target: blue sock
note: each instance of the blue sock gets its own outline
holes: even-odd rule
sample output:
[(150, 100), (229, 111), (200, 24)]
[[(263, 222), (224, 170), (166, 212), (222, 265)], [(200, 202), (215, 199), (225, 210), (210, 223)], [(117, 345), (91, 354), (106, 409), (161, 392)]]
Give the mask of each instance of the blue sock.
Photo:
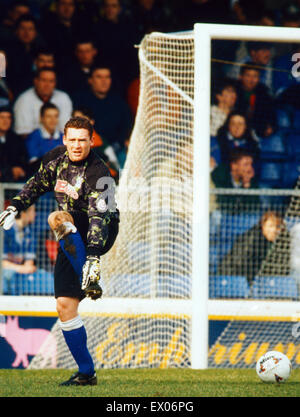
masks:
[(80, 235), (78, 231), (75, 233), (70, 233), (64, 238), (58, 241), (61, 248), (73, 267), (79, 278), (81, 283), (82, 277), (82, 269), (86, 259), (86, 250), (84, 244)]
[(79, 368), (79, 372), (89, 375), (94, 375), (94, 364), (91, 356), (88, 350), (87, 345), (87, 336), (86, 331), (80, 316), (75, 317), (75, 318), (65, 322), (60, 321), (60, 325), (67, 345)]

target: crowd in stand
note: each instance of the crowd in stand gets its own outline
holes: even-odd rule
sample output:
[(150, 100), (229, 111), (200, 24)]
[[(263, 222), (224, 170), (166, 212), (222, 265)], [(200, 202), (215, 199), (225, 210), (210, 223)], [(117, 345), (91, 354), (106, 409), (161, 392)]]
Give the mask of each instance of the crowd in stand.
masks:
[[(55, 146), (61, 145), (64, 125), (71, 115), (87, 117), (94, 126), (94, 149), (107, 163), (113, 176), (117, 179), (119, 169), (124, 163), (137, 108), (139, 89), (139, 65), (136, 47), (145, 35), (154, 31), (171, 32), (191, 30), (196, 22), (289, 27), (300, 28), (300, 0), (279, 0), (272, 2), (272, 11), (262, 5), (271, 3), (258, 0), (128, 0), (2, 0), (0, 14), (0, 54), (6, 61), (0, 60), (0, 182), (24, 182), (36, 171), (44, 154)], [(300, 52), (300, 44), (291, 44), (214, 40), (212, 45), (211, 120), (211, 185), (223, 188), (291, 188), (295, 186), (300, 172), (300, 73), (295, 72), (295, 54)], [(243, 204), (256, 203), (258, 198), (255, 194), (240, 202), (237, 196), (234, 203), (235, 210), (243, 211)], [(20, 219), (15, 229), (16, 235), (32, 223), (32, 215), (29, 220)], [(31, 248), (28, 257), (15, 263), (32, 267)], [(5, 268), (22, 273), (11, 266), (8, 257)], [(7, 235), (12, 242), (17, 239)]]
[[(169, 32), (191, 30), (195, 22), (300, 27), (300, 0), (278, 1), (278, 8), (264, 9), (261, 1), (229, 0), (190, 0), (186, 2), (162, 0), (18, 0), (13, 2), (4, 0), (0, 13), (0, 52), (6, 59), (5, 75), (0, 80), (0, 121), (1, 153), (0, 181), (23, 181), (31, 175), (44, 153), (61, 142), (61, 134), (66, 120), (77, 111), (88, 116), (94, 122), (95, 133), (99, 138), (95, 146), (100, 155), (106, 160), (115, 176), (119, 167), (123, 166), (136, 112), (139, 89), (139, 67), (136, 47), (147, 33), (154, 31)], [(270, 167), (260, 168), (262, 147), (275, 139), (285, 141), (282, 135), (287, 133), (287, 128), (292, 127), (296, 117), (293, 112), (299, 108), (297, 91), (299, 78), (292, 76), (292, 55), (300, 49), (298, 45), (275, 44), (263, 42), (246, 42), (214, 41), (212, 54), (211, 161), (212, 169), (230, 169), (231, 149), (236, 148), (245, 148), (253, 155), (253, 175), (258, 175), (257, 182), (266, 185), (267, 179), (259, 173), (273, 171)], [(298, 164), (294, 164), (294, 179), (290, 174), (284, 186), (293, 186), (296, 180)], [(235, 181), (232, 186), (243, 186), (243, 179)]]

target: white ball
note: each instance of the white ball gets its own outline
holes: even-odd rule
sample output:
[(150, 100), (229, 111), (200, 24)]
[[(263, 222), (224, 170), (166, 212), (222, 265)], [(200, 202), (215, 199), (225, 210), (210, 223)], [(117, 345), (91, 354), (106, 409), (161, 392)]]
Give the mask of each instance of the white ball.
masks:
[(280, 352), (276, 351), (269, 351), (260, 357), (256, 364), (256, 372), (259, 378), (264, 382), (275, 382), (280, 383), (286, 381), (289, 377), (291, 373), (292, 368), (291, 363), (287, 356)]

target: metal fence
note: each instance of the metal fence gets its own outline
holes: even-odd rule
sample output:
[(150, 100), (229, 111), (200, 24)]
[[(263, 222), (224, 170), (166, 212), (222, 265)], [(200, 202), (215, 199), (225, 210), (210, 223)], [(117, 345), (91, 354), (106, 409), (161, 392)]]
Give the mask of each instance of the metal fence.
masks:
[[(265, 189), (251, 190), (229, 189), (210, 189), (209, 277), (209, 298), (247, 298), (300, 300), (300, 252), (300, 234), (297, 229), (300, 209), (300, 190), (271, 190)], [(54, 291), (53, 284), (53, 271), (58, 247), (47, 221), (49, 214), (57, 208), (53, 193), (47, 193), (36, 202), (34, 221), (23, 228), (25, 220), (21, 217), (10, 231), (0, 230), (0, 251), (3, 259), (20, 265), (27, 259), (33, 259), (36, 269), (29, 273), (20, 273), (19, 266), (15, 269), (0, 263), (0, 293), (6, 295), (52, 295)], [(261, 224), (263, 215), (272, 211), (281, 219), (277, 226), (276, 236), (269, 239), (263, 235)], [(23, 184), (0, 183), (0, 208), (4, 208), (23, 186)]]
[[(30, 215), (23, 213), (20, 218), (16, 220), (16, 224), (8, 231), (0, 230), (0, 251), (3, 260), (0, 264), (0, 293), (6, 295), (51, 295), (54, 293), (53, 282), (53, 274), (54, 266), (57, 250), (57, 244), (49, 228), (47, 219), (49, 214), (56, 209), (56, 204), (53, 193), (46, 193), (34, 205), (35, 211), (31, 210)], [(11, 200), (18, 192), (22, 188), (23, 184), (19, 183), (0, 183), (0, 204), (1, 210), (8, 206)], [(28, 260), (30, 264), (34, 263), (34, 267), (30, 267), (25, 270), (22, 266)], [(4, 260), (7, 261), (4, 265)]]

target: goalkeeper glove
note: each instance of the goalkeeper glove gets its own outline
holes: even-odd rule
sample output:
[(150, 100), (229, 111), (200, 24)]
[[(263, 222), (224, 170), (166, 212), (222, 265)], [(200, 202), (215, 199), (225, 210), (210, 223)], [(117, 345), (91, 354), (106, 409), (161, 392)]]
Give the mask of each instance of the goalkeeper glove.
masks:
[(96, 256), (87, 256), (86, 261), (83, 267), (83, 271), (82, 284), (81, 288), (85, 291), (86, 296), (94, 300), (99, 299), (102, 295), (102, 290), (98, 283), (100, 279), (100, 258)]
[(0, 226), (4, 226), (2, 227), (6, 230), (9, 230), (13, 225), (15, 221), (15, 217), (16, 217), (18, 213), (17, 209), (13, 206), (8, 206), (7, 209), (0, 214)]

